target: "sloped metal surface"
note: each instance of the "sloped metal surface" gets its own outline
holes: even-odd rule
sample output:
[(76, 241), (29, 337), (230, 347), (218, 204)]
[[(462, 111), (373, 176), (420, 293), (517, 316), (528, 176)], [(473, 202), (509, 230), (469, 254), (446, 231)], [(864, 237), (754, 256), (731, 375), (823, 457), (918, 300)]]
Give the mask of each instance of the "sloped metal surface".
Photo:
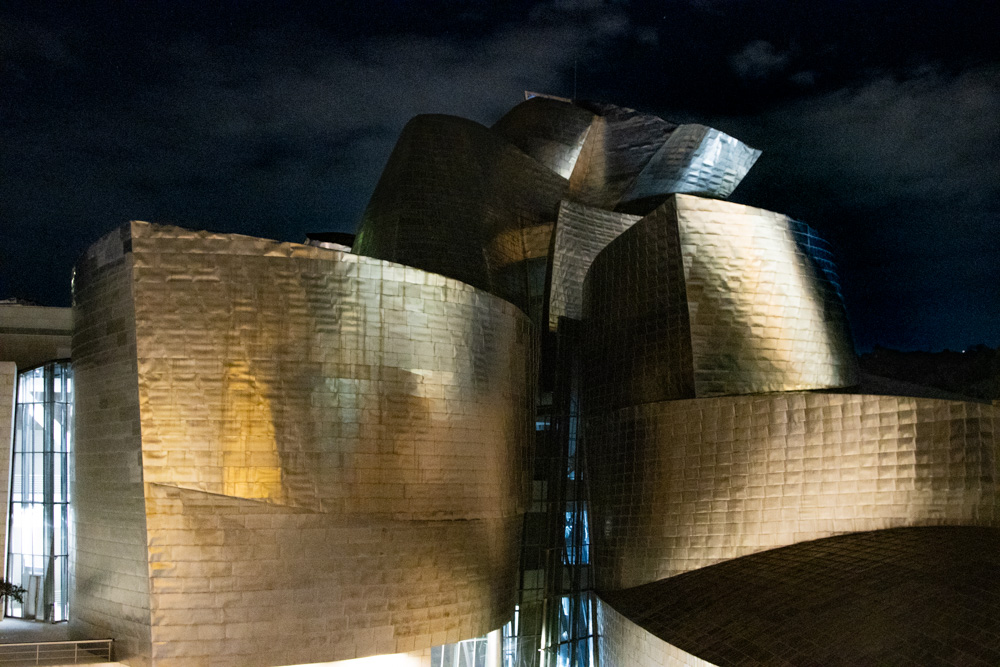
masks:
[(528, 305), (528, 268), (523, 263), (528, 254), (520, 232), (526, 228), (540, 228), (553, 223), (568, 182), (485, 127), (471, 121), (449, 116), (418, 116), (406, 124), (365, 212), (352, 250), (357, 254), (396, 262), (453, 278), (508, 300), (524, 310)]
[(572, 173), (595, 115), (572, 103), (543, 97), (534, 97), (516, 106), (508, 112), (493, 126), (492, 130), (562, 177), (568, 179)]
[(589, 413), (600, 413), (612, 409), (651, 401), (695, 397), (689, 316), (682, 250), (673, 207), (669, 202), (615, 238), (593, 261), (584, 282), (584, 355), (589, 364), (588, 380), (583, 389), (585, 410)]
[(642, 114), (629, 109), (614, 108), (594, 119), (569, 181), (569, 197), (587, 205), (613, 210), (618, 202), (630, 191), (639, 174), (676, 128), (674, 124), (654, 116)]
[[(810, 229), (778, 213), (689, 195), (675, 195), (608, 245), (593, 262), (585, 287), (585, 317), (589, 324), (588, 354), (593, 358), (609, 358), (603, 373), (599, 364), (588, 389), (591, 409), (604, 409), (677, 398), (845, 387), (857, 382), (856, 360), (829, 255), (817, 259), (816, 238)], [(693, 377), (693, 394), (688, 378)]]
[(592, 262), (600, 251), (638, 220), (640, 216), (633, 216), (591, 207), (569, 201), (562, 201), (560, 206), (552, 252), (552, 273), (549, 291), (548, 325), (550, 330), (557, 330), (559, 317), (583, 318), (583, 283)]
[(778, 667), (808, 665), (973, 665), (985, 667), (1000, 663), (1000, 533), (997, 529), (957, 527), (922, 527), (859, 533), (806, 542), (745, 557), (633, 589), (603, 595), (606, 608), (601, 629), (602, 656), (628, 655), (628, 665), (717, 665), (721, 667), (772, 665)]
[(670, 193), (683, 193), (723, 199), (730, 195), (759, 157), (761, 152), (718, 130), (700, 124), (685, 124), (677, 127), (639, 174), (634, 185), (621, 200), (628, 202)]

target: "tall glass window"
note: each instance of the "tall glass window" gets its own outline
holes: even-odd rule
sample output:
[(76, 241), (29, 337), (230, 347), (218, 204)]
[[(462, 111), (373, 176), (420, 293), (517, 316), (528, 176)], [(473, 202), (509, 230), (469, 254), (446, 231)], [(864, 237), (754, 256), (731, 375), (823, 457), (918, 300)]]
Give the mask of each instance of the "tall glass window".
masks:
[(68, 612), (67, 598), (69, 569), (67, 536), (69, 501), (67, 477), (69, 453), (72, 444), (73, 392), (72, 372), (68, 362), (54, 362), (19, 374), (18, 382), (11, 482), (11, 499), (7, 580), (27, 589), (24, 604), (8, 599), (6, 614), (13, 617), (42, 619), (53, 622), (66, 620)]

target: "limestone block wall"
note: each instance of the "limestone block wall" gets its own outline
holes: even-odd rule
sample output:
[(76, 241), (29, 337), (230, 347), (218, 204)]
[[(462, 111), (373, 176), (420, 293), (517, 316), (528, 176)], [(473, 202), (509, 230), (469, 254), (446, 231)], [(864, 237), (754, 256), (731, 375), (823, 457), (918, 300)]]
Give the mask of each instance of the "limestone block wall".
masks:
[[(10, 499), (10, 472), (13, 443), (17, 380), (18, 375), (16, 363), (8, 361), (0, 361), (0, 508), (3, 512), (4, 517), (9, 517)], [(8, 520), (4, 520), (0, 526), (0, 548), (4, 549), (0, 557), (1, 572), (6, 573), (7, 539)]]
[(114, 637), (117, 656), (134, 666), (150, 664), (151, 647), (149, 581), (145, 503), (142, 466), (140, 407), (138, 391), (134, 300), (130, 282), (134, 257), (125, 251), (131, 241), (127, 226), (109, 235), (90, 248), (75, 268), (73, 356), (75, 391), (75, 453), (71, 459), (70, 490), (74, 508), (70, 550), (73, 585), (71, 595), (71, 631), (80, 638)]

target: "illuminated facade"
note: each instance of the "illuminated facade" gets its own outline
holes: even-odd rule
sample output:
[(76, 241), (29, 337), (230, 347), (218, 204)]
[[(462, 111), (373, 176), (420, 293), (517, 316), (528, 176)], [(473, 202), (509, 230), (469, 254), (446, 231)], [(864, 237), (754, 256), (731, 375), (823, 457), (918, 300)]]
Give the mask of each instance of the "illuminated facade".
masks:
[(0, 301), (0, 441), (8, 445), (0, 450), (0, 495), (7, 520), (1, 526), (3, 578), (26, 589), (23, 604), (8, 598), (3, 613), (10, 617), (55, 622), (66, 620), (70, 588), (69, 545), (69, 500), (68, 477), (73, 435), (73, 376), (69, 361), (72, 329), (71, 309), (35, 306), (11, 299)]
[[(785, 215), (725, 202), (760, 153), (709, 127), (675, 124), (611, 105), (530, 96), (491, 129), (552, 172), (509, 195), (501, 188), (517, 179), (492, 173), (485, 181), (498, 184), (487, 200), (506, 199), (502, 216), (478, 215), (469, 201), (481, 191), (457, 186), (455, 173), (469, 163), (502, 173), (512, 161), (472, 157), (488, 142), (451, 142), (447, 159), (414, 158), (407, 142), (397, 147), (362, 222), (355, 251), (423, 267), (424, 257), (445, 257), (457, 235), (481, 244), (472, 257), (511, 279), (478, 285), (527, 305), (540, 333), (541, 355), (532, 505), (525, 517), (517, 623), (506, 632), (504, 660), (510, 666), (561, 665), (856, 664), (931, 656), (993, 664), (1000, 651), (989, 602), (1000, 598), (998, 559), (978, 556), (974, 545), (997, 543), (997, 407), (973, 402), (881, 395), (884, 383), (868, 383), (857, 367), (831, 250), (812, 228)], [(391, 195), (418, 181), (401, 176), (409, 169), (449, 193), (447, 218), (428, 213), (423, 198)], [(973, 641), (957, 643), (951, 638), (964, 621), (986, 627)], [(879, 581), (897, 583), (892, 604), (864, 593)], [(408, 130), (441, 147), (428, 122), (415, 120)], [(955, 611), (954, 622), (933, 624), (933, 606)], [(433, 269), (460, 278), (465, 267), (434, 262)], [(424, 244), (417, 255), (402, 238), (401, 228)], [(836, 601), (846, 590), (859, 601), (854, 605)], [(498, 245), (506, 249), (502, 262), (490, 262)], [(791, 628), (771, 619), (795, 619)]]
[[(371, 198), (352, 250), (340, 243), (295, 244), (132, 222), (94, 244), (75, 268), (72, 353), (75, 426), (71, 457), (72, 527), (70, 624), (81, 635), (114, 637), (118, 658), (132, 665), (286, 665), (394, 655), (401, 664), (459, 667), (607, 665), (874, 664), (893, 656), (987, 663), (1000, 651), (1000, 629), (987, 610), (1000, 599), (997, 462), (998, 407), (976, 402), (880, 395), (858, 372), (830, 248), (813, 229), (784, 215), (726, 202), (760, 152), (702, 124), (679, 125), (613, 105), (530, 95), (491, 128), (450, 116), (418, 116), (406, 126)], [(1, 392), (24, 370), (0, 363)], [(964, 642), (954, 641), (955, 627), (982, 627)], [(942, 622), (924, 622), (934, 608), (947, 610)]]
[(77, 518), (76, 587), (72, 620), (84, 633), (110, 635), (135, 664), (295, 664), (418, 651), (486, 634), (505, 623), (514, 603), (519, 529), (524, 508), (534, 360), (531, 322), (513, 305), (470, 286), (418, 269), (323, 248), (131, 223), (92, 247), (76, 270), (74, 360), (78, 393), (75, 505)]

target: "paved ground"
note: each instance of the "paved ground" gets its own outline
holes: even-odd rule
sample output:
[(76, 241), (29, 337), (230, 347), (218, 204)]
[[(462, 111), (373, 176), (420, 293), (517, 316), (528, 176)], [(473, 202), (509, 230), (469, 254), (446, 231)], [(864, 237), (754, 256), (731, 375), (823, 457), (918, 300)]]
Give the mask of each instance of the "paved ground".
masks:
[(52, 623), (29, 621), (13, 618), (3, 618), (0, 622), (0, 644), (31, 642), (63, 641), (70, 640), (68, 623)]
[[(0, 622), (0, 654), (2, 658), (0, 662), (4, 665), (35, 665), (34, 659), (26, 661), (12, 657), (10, 651), (21, 652), (24, 648), (8, 646), (12, 644), (27, 643), (56, 642), (70, 640), (68, 623), (60, 623), (54, 624), (42, 622), (28, 621), (11, 618), (3, 618)], [(44, 660), (40, 664), (51, 665), (68, 664), (56, 659)], [(90, 660), (89, 664), (123, 667), (120, 663), (94, 662)]]

